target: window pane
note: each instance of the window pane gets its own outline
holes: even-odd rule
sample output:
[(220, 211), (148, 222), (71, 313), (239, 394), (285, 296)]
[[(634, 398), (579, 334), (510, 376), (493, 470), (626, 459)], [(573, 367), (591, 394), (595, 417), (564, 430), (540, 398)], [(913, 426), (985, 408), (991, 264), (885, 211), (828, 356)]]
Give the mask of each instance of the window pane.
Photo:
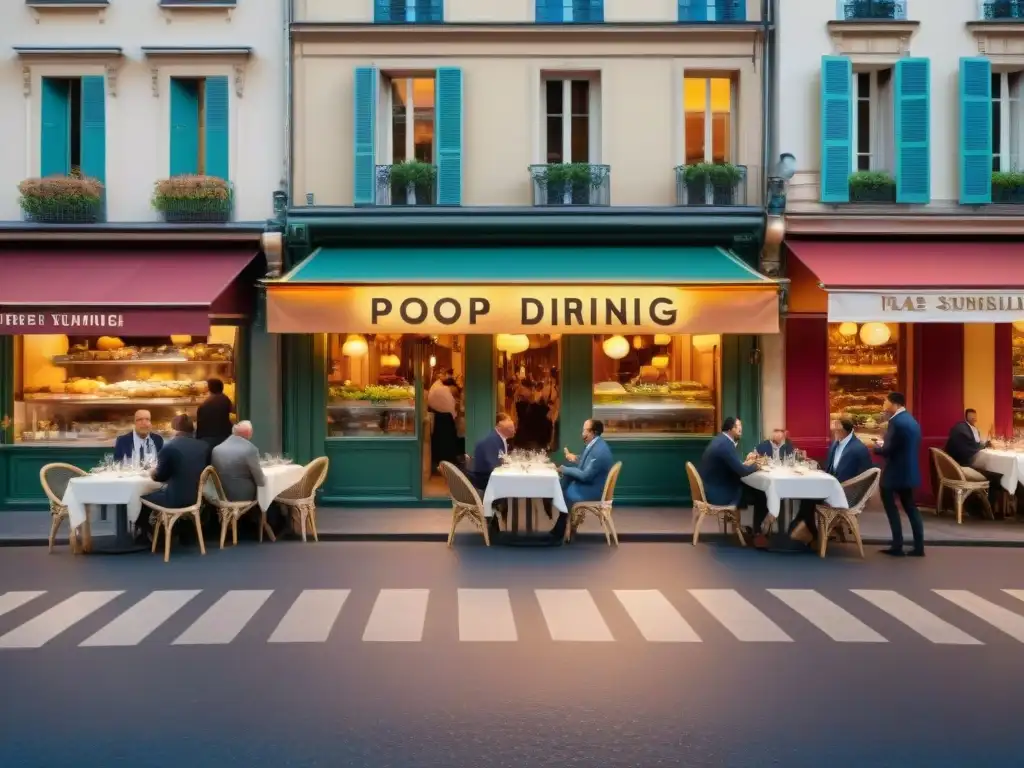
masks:
[(404, 79), (391, 81), (392, 105), (392, 163), (402, 163), (406, 158), (407, 128), (407, 112), (406, 101), (408, 81)]
[(704, 78), (684, 78), (684, 120), (685, 142), (685, 164), (689, 165), (706, 162), (705, 140), (708, 80)]
[(571, 81), (571, 111), (573, 115), (589, 115), (589, 81)]
[(718, 163), (730, 162), (731, 158), (731, 96), (732, 84), (728, 78), (714, 78), (710, 80), (712, 119), (712, 161)]
[(465, 335), (435, 335), (422, 352), (422, 377), (425, 405), (427, 410), (426, 433), (422, 438), (423, 452), (430, 459), (424, 463), (422, 475), (424, 497), (442, 497), (448, 495), (448, 489), (438, 466), (443, 460), (457, 465), (466, 453), (465, 436)]
[[(69, 85), (69, 98), (70, 118), (69, 125), (70, 135), (69, 140), (70, 166), (73, 171), (80, 170), (81, 162), (81, 129), (82, 123), (81, 100), (81, 79), (75, 78), (68, 81)], [(203, 107), (204, 101), (199, 99), (200, 119), (202, 121), (204, 113)], [(201, 121), (198, 136), (202, 137), (206, 134)], [(203, 169), (199, 168), (199, 173), (203, 173)], [(201, 151), (200, 159), (204, 156)]]
[(871, 129), (872, 125), (871, 121), (870, 102), (868, 99), (859, 99), (857, 103), (857, 152), (863, 154), (870, 154), (871, 148)]
[(992, 145), (994, 157), (1001, 157), (1003, 153), (1002, 118), (1003, 104), (998, 100), (993, 100), (992, 105)]
[[(855, 323), (829, 323), (829, 375), (830, 413), (832, 421), (847, 418), (854, 422), (856, 433), (863, 439), (884, 436), (886, 427), (883, 414), (883, 404), (889, 391), (903, 391), (897, 376), (900, 344), (898, 324), (871, 323), (859, 326)], [(861, 337), (862, 333), (875, 342), (885, 339), (881, 344), (867, 345)], [(881, 332), (881, 336), (871, 339), (872, 331)]]
[(579, 116), (574, 115), (572, 118), (571, 129), (571, 162), (578, 163), (584, 163), (589, 162), (590, 158), (589, 145), (589, 117), (585, 115)]
[(414, 350), (416, 339), (410, 335), (378, 335), (371, 340), (361, 335), (329, 334), (327, 338), (327, 382), (328, 386), (327, 431), (329, 437), (354, 436), (407, 436), (415, 434)]
[(997, 99), (1001, 96), (1002, 78), (1001, 73), (996, 72), (991, 74), (991, 91), (993, 99)]
[(1009, 102), (1008, 106), (1009, 110), (1009, 130), (1008, 145), (1009, 159), (1008, 170), (1015, 171), (1020, 171), (1021, 113), (1021, 102), (1019, 98), (1012, 98)]
[(428, 163), (434, 163), (435, 93), (433, 78), (418, 78), (413, 80), (414, 132), (414, 148), (415, 159)]
[(562, 147), (563, 118), (560, 116), (550, 116), (546, 118), (546, 129), (547, 133), (546, 142), (546, 162), (550, 164), (555, 164), (565, 162)]
[(498, 349), (497, 402), (499, 409), (511, 415), (517, 426), (513, 447), (531, 450), (557, 450), (561, 443), (559, 437), (560, 389), (560, 340), (546, 335), (529, 335), (530, 347), (524, 351), (512, 354)]
[[(1012, 356), (1013, 370), (1012, 393), (1013, 425), (1014, 431), (1024, 430), (1024, 391), (1022, 391), (1021, 383), (1024, 379), (1024, 332), (1012, 326)], [(993, 434), (986, 429), (986, 424), (978, 424), (982, 435)], [(995, 437), (1009, 438), (1013, 436), (996, 434)]]
[(563, 112), (563, 82), (559, 80), (548, 80), (546, 83), (546, 115), (561, 115)]
[(609, 342), (608, 336), (595, 336), (593, 353), (594, 417), (604, 421), (606, 432), (618, 435), (698, 434), (710, 435), (716, 432), (718, 420), (718, 383), (720, 379), (720, 359), (721, 337), (717, 335), (665, 335), (631, 335), (624, 337), (629, 351), (618, 360), (609, 356), (616, 342), (622, 344), (621, 338)]

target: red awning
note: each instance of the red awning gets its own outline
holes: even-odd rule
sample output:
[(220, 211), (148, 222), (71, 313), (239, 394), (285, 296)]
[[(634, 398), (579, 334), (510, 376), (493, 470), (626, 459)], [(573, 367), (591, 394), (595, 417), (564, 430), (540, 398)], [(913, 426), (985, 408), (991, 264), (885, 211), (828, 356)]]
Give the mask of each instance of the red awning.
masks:
[(237, 249), (219, 250), (102, 251), (65, 249), (0, 252), (0, 333), (17, 334), (64, 333), (78, 335), (112, 334), (130, 336), (163, 336), (173, 334), (206, 335), (209, 331), (211, 309), (222, 295), (230, 293), (234, 282), (255, 256), (254, 251)]

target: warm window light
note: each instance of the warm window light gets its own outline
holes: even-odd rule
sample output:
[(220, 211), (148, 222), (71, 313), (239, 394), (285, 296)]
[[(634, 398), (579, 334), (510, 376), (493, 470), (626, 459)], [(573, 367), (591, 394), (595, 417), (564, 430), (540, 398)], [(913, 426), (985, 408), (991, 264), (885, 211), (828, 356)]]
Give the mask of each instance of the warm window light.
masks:
[(651, 361), (651, 365), (658, 370), (662, 370), (667, 368), (669, 364), (670, 360), (667, 355), (658, 355), (653, 357)]
[(654, 338), (654, 344), (658, 346), (666, 346), (671, 344), (671, 335), (667, 334), (657, 334)]
[(429, 364), (431, 368), (435, 367), (437, 363), (436, 358), (436, 356), (432, 355), (431, 355), (429, 359)]
[(1013, 328), (1018, 331), (1024, 332), (1024, 320), (1019, 321), (1014, 321), (1012, 324)]
[(860, 339), (865, 345), (872, 346), (878, 346), (886, 344), (891, 339), (891, 331), (885, 323), (871, 322), (863, 325), (860, 330)]
[(192, 341), (191, 336), (187, 335), (171, 335), (170, 338), (171, 344), (178, 347), (183, 346), (189, 345)]
[(366, 340), (363, 336), (355, 334), (351, 334), (347, 336), (342, 348), (342, 355), (350, 357), (362, 357), (368, 354), (368, 345)]
[(692, 337), (691, 342), (694, 349), (704, 352), (713, 350), (715, 346), (717, 346), (719, 338), (717, 335), (696, 335)]
[(528, 336), (524, 334), (498, 334), (496, 340), (496, 345), (498, 350), (511, 354), (517, 354), (526, 351), (530, 346), (530, 340)]
[(636, 335), (633, 339), (633, 348), (637, 350), (643, 349), (645, 345), (644, 340), (640, 335)]
[(392, 353), (382, 355), (380, 359), (380, 366), (386, 368), (398, 368), (401, 363), (400, 358)]
[(630, 346), (628, 341), (621, 335), (614, 335), (605, 340), (602, 345), (604, 353), (610, 358), (618, 360), (627, 356), (630, 351)]
[(838, 331), (843, 337), (855, 337), (858, 331), (858, 327), (857, 323), (851, 322), (844, 322), (840, 324)]

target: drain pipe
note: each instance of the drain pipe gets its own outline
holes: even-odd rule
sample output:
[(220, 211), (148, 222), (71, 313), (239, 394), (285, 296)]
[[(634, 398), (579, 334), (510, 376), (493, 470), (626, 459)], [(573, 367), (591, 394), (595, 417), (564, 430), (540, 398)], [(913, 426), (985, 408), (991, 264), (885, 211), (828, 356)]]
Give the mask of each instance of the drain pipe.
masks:
[(763, 205), (769, 198), (769, 166), (772, 149), (772, 141), (771, 128), (774, 122), (774, 106), (771, 100), (774, 91), (771, 80), (775, 70), (774, 64), (775, 54), (775, 33), (774, 29), (776, 0), (762, 0), (762, 30), (763, 34), (762, 67), (762, 196)]
[(291, 24), (294, 16), (294, 0), (282, 0), (284, 8), (283, 39), (284, 53), (284, 70), (283, 74), (284, 96), (284, 142), (282, 186), (286, 194), (286, 207), (290, 207), (293, 203), (293, 156), (292, 119), (293, 81)]

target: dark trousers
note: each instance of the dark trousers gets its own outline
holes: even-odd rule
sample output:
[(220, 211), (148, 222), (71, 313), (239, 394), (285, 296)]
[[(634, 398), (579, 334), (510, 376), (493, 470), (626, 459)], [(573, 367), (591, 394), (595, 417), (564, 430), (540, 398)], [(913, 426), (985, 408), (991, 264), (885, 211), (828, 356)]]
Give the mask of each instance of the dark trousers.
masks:
[(913, 488), (881, 488), (881, 497), (884, 509), (891, 529), (893, 549), (902, 549), (904, 544), (902, 526), (896, 503), (897, 497), (910, 523), (914, 541), (914, 551), (923, 551), (924, 545), (923, 521), (913, 497)]
[(817, 500), (805, 499), (800, 501), (798, 513), (793, 521), (789, 532), (792, 532), (802, 521), (816, 539), (818, 535), (816, 523), (815, 506), (825, 503), (825, 500)]
[(755, 535), (759, 533), (764, 522), (768, 514), (767, 499), (764, 492), (746, 485), (743, 485), (736, 505), (741, 509), (751, 506), (753, 507), (753, 524), (752, 529)]

